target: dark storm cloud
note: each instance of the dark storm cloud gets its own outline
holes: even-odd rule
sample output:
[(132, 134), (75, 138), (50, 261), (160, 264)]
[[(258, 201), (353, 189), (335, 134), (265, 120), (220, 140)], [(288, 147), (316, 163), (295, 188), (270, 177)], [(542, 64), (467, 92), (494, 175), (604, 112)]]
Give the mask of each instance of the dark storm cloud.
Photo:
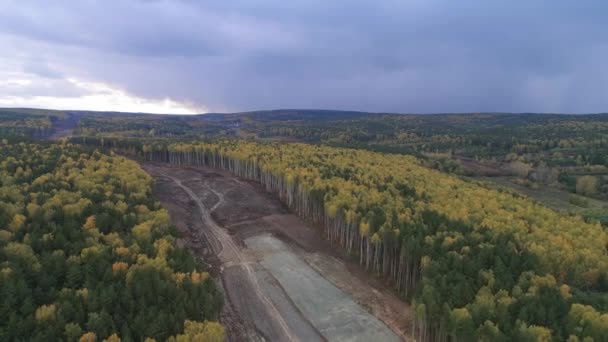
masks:
[(608, 5), (603, 1), (360, 1), (256, 1), (236, 0), (231, 1), (3, 1), (0, 16), (0, 41), (6, 48), (4, 58), (23, 62), (22, 69), (40, 75), (49, 72), (48, 76), (72, 77), (117, 85), (136, 95), (151, 98), (170, 97), (177, 100), (193, 102), (217, 111), (293, 107), (407, 112), (513, 111), (578, 112), (606, 111), (608, 104), (604, 91), (608, 78), (605, 62), (608, 52), (608, 26), (605, 22)]

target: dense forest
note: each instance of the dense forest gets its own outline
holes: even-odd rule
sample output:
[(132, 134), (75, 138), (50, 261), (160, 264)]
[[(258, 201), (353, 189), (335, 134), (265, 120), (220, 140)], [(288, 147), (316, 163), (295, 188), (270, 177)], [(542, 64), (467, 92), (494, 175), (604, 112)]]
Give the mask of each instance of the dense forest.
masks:
[(487, 189), (425, 167), (416, 158), (357, 150), (298, 144), (261, 144), (234, 140), (210, 143), (170, 144), (159, 143), (140, 146), (145, 158), (181, 165), (208, 165), (229, 170), (237, 175), (258, 181), (269, 190), (277, 193), (283, 201), (302, 217), (322, 227), (326, 238), (338, 245), (368, 270), (381, 276), (391, 283), (399, 293), (411, 299), (416, 313), (413, 333), (418, 340), (480, 340), (493, 341), (582, 340), (586, 338), (604, 342), (608, 336), (608, 259), (606, 255), (608, 235), (598, 223), (586, 223), (581, 217), (561, 215), (541, 205), (509, 193)]
[(230, 126), (230, 124), (225, 122), (217, 123), (207, 119), (210, 117), (192, 116), (141, 115), (131, 114), (123, 117), (119, 116), (97, 115), (87, 115), (80, 120), (76, 135), (87, 136), (114, 137), (134, 137), (148, 139), (186, 139), (201, 138), (207, 136), (231, 136), (236, 134), (229, 129), (225, 129), (225, 126)]
[(43, 137), (48, 135), (52, 130), (53, 122), (65, 118), (66, 114), (62, 112), (30, 109), (0, 109), (0, 136), (5, 138), (10, 137)]
[(222, 296), (209, 275), (187, 250), (178, 247), (168, 214), (151, 196), (152, 179), (134, 162), (119, 156), (105, 154), (75, 145), (10, 143), (3, 141), (0, 147), (0, 294), (2, 301), (0, 308), (0, 340), (5, 341), (79, 341), (107, 340), (112, 341), (140, 341), (151, 338), (158, 340), (194, 340), (223, 341), (224, 328), (216, 322), (223, 301)]
[[(321, 229), (323, 235), (368, 271), (382, 278), (411, 302), (416, 316), (411, 332), (418, 341), (475, 340), (493, 341), (582, 340), (608, 341), (608, 209), (600, 205), (608, 194), (607, 174), (608, 115), (467, 114), (449, 115), (376, 115), (354, 112), (300, 111), (271, 111), (187, 117), (84, 114), (71, 142), (115, 151), (132, 156), (179, 165), (210, 165), (256, 181), (279, 196), (295, 213)], [(183, 281), (193, 283), (192, 273), (208, 277), (188, 253), (176, 248), (170, 228), (157, 228), (156, 216), (141, 215), (142, 205), (150, 212), (165, 212), (149, 196), (151, 181), (145, 174), (124, 174), (109, 165), (129, 165), (126, 169), (140, 170), (122, 157), (103, 154), (72, 145), (3, 144), (2, 158), (14, 163), (2, 175), (2, 190), (11, 189), (1, 201), (2, 285), (9, 284), (20, 269), (10, 247), (13, 242), (28, 246), (41, 268), (63, 266), (63, 277), (52, 282), (41, 275), (25, 281), (30, 286), (53, 283), (55, 298), (37, 298), (25, 310), (14, 305), (4, 311), (23, 320), (18, 326), (34, 338), (65, 336), (68, 323), (78, 333), (107, 337), (115, 333), (123, 339), (150, 337), (163, 339), (180, 334), (222, 334), (221, 326), (205, 321), (215, 319), (222, 300), (210, 280), (200, 281), (198, 292), (184, 288)], [(164, 258), (160, 281), (181, 278), (173, 292), (202, 309), (197, 316), (188, 311), (176, 313), (161, 306), (154, 312), (167, 312), (163, 320), (171, 329), (157, 330), (152, 323), (145, 334), (133, 328), (141, 317), (154, 321), (133, 304), (129, 315), (99, 331), (89, 317), (115, 317), (102, 300), (84, 302), (84, 315), (63, 317), (61, 289), (71, 289), (73, 295), (85, 287), (91, 299), (109, 294), (91, 283), (115, 281), (117, 288), (111, 295), (126, 296), (139, 304), (128, 275), (142, 260), (157, 272), (159, 258)], [(490, 168), (496, 180), (504, 176), (526, 188), (549, 187), (572, 193), (567, 201), (588, 211), (557, 212), (514, 191), (478, 180), (476, 171)], [(103, 246), (99, 262), (107, 274), (81, 275), (77, 286), (68, 282), (70, 266), (78, 256), (80, 270), (86, 269), (81, 251), (94, 246)], [(50, 229), (30, 217), (29, 202), (42, 207), (64, 191), (78, 193), (52, 209)], [(56, 231), (80, 236), (67, 238), (65, 244), (80, 243), (79, 247), (46, 246), (44, 236)], [(42, 329), (37, 309), (53, 304), (53, 318), (60, 323)], [(78, 217), (66, 214), (64, 206), (76, 205), (81, 198), (91, 202)], [(116, 255), (117, 246), (103, 237), (117, 235), (130, 256)], [(137, 177), (135, 193), (146, 193), (145, 198), (131, 199), (133, 190), (122, 177)], [(168, 241), (173, 252), (160, 257), (156, 240)], [(36, 187), (36, 180), (46, 174), (53, 176), (49, 187)], [(105, 167), (110, 170), (102, 176), (74, 177), (70, 172), (94, 174)], [(58, 250), (66, 250), (63, 263), (49, 264)], [(139, 227), (149, 221), (148, 240), (141, 240)], [(11, 333), (8, 322), (0, 332), (10, 339)], [(124, 202), (127, 209), (106, 209)], [(13, 190), (15, 184), (25, 184), (24, 190)], [(95, 226), (93, 238), (85, 226)]]
[(95, 115), (88, 116), (80, 122), (80, 134), (88, 136), (131, 136), (165, 138), (219, 136), (256, 137), (262, 139), (291, 139), (303, 142), (362, 148), (390, 152), (417, 153), (447, 152), (464, 156), (482, 158), (503, 157), (511, 153), (522, 155), (553, 151), (558, 148), (562, 150), (562, 154), (550, 159), (557, 165), (570, 166), (582, 163), (608, 166), (608, 157), (604, 152), (608, 144), (608, 114), (576, 115), (552, 114), (515, 114), (501, 113), (420, 115), (378, 114), (355, 112), (290, 110), (278, 110), (230, 114), (212, 114), (192, 116), (160, 116), (130, 115), (118, 118), (113, 116)]
[(115, 138), (135, 138), (145, 141), (161, 141), (172, 142), (224, 138), (301, 142), (416, 156), (424, 161), (427, 166), (445, 172), (470, 177), (507, 177), (509, 186), (523, 186), (533, 191), (546, 188), (564, 192), (566, 205), (550, 205), (554, 209), (577, 213), (600, 221), (608, 225), (608, 152), (608, 114), (573, 115), (553, 114), (519, 114), (497, 113), (463, 114), (410, 115), (308, 110), (278, 110), (229, 114), (211, 114), (186, 117), (129, 115), (125, 117), (105, 116), (89, 116), (82, 120), (76, 136), (103, 138), (108, 142)]
[(255, 129), (261, 137), (291, 136), (310, 141), (317, 141), (339, 144), (361, 144), (370, 147), (376, 145), (388, 147), (406, 147), (422, 152), (450, 151), (468, 156), (493, 156), (504, 155), (510, 152), (539, 151), (562, 145), (582, 145), (599, 148), (606, 145), (608, 121), (608, 115), (523, 114), (491, 113), (479, 114), (444, 114), (422, 115), (379, 114), (333, 119), (328, 122), (309, 120), (260, 121)]
[(106, 137), (129, 137), (174, 139), (230, 136), (245, 138), (272, 139), (286, 139), (337, 146), (353, 147), (385, 152), (423, 155), (427, 153), (445, 153), (469, 158), (510, 160), (517, 158), (533, 163), (543, 160), (551, 166), (569, 167), (591, 165), (608, 167), (608, 114), (579, 115), (547, 114), (447, 114), (425, 115), (376, 114), (353, 112), (311, 111), (295, 111), (273, 111), (232, 114), (212, 114), (193, 116), (169, 116), (131, 115), (123, 117), (96, 115), (88, 116), (81, 120), (76, 135)]
[[(411, 154), (428, 160), (428, 165), (447, 172), (466, 175), (517, 176), (519, 183), (532, 187), (547, 185), (580, 195), (608, 199), (608, 118), (607, 114), (579, 115), (547, 114), (525, 114), (488, 113), (484, 114), (406, 115), (387, 114), (358, 116), (325, 121), (313, 120), (259, 120), (251, 130), (260, 139), (289, 139), (335, 146), (360, 148), (383, 152)], [(581, 181), (590, 185), (577, 188), (577, 182)]]

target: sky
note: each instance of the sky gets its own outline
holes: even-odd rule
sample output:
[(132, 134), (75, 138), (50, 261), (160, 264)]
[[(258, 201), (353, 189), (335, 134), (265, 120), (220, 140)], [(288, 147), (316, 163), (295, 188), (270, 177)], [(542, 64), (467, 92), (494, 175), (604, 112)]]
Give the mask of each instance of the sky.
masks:
[(570, 1), (368, 0), (204, 0), (104, 0), (61, 1), (0, 0), (0, 107), (33, 107), (59, 109), (103, 110), (183, 114), (287, 108), (305, 108), (407, 113), (483, 112), (544, 112), (577, 113), (608, 112), (608, 2), (603, 0)]

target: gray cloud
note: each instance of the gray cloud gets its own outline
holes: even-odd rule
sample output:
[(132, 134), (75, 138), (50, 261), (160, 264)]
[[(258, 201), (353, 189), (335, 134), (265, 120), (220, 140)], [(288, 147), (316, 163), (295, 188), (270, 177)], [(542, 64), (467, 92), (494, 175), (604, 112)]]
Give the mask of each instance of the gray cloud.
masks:
[(605, 112), (608, 104), (604, 91), (608, 73), (603, 66), (608, 52), (607, 23), (608, 3), (599, 0), (582, 2), (560, 1), (440, 1), (436, 0), (322, 1), (237, 0), (233, 1), (52, 1), (52, 5), (23, 0), (2, 2), (3, 10), (0, 14), (0, 41), (6, 53), (0, 60), (11, 60), (11, 64), (20, 64), (23, 71), (47, 78), (76, 78), (116, 85), (138, 96), (149, 98), (171, 98), (201, 105), (214, 111), (274, 108), (319, 108), (401, 112), (527, 111), (558, 112)]
[(23, 64), (22, 69), (24, 73), (32, 74), (43, 78), (54, 79), (60, 79), (64, 76), (52, 67), (43, 61), (39, 59), (35, 59), (27, 62)]

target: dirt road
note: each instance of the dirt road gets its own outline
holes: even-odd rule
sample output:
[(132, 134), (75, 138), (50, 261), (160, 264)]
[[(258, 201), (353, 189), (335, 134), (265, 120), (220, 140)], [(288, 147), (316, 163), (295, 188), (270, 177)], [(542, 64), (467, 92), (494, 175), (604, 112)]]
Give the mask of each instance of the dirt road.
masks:
[[(190, 198), (194, 200), (200, 210), (202, 222), (209, 231), (205, 236), (210, 245), (212, 252), (219, 257), (223, 267), (239, 267), (243, 268), (247, 277), (247, 284), (250, 285), (257, 301), (263, 303), (266, 313), (270, 316), (269, 319), (278, 323), (281, 331), (277, 331), (278, 334), (282, 334), (288, 341), (296, 341), (296, 338), (275, 306), (261, 290), (249, 261), (247, 261), (226, 231), (217, 225), (210, 215), (209, 211), (204, 205), (198, 196), (188, 187), (182, 184), (181, 180), (165, 174), (161, 174), (161, 176), (169, 178), (178, 186), (187, 193)], [(222, 204), (223, 196), (218, 196), (220, 199), (213, 208)]]
[(208, 261), (215, 267), (219, 284), (223, 287), (227, 300), (221, 319), (227, 327), (228, 339), (233, 341), (252, 340), (287, 341), (397, 341), (407, 337), (409, 308), (387, 288), (336, 254), (326, 242), (320, 239), (318, 233), (289, 212), (276, 198), (256, 185), (225, 172), (207, 168), (181, 168), (155, 163), (143, 163), (143, 167), (158, 180), (154, 191), (170, 212), (173, 222), (183, 235), (179, 242), (187, 246), (198, 256)]

